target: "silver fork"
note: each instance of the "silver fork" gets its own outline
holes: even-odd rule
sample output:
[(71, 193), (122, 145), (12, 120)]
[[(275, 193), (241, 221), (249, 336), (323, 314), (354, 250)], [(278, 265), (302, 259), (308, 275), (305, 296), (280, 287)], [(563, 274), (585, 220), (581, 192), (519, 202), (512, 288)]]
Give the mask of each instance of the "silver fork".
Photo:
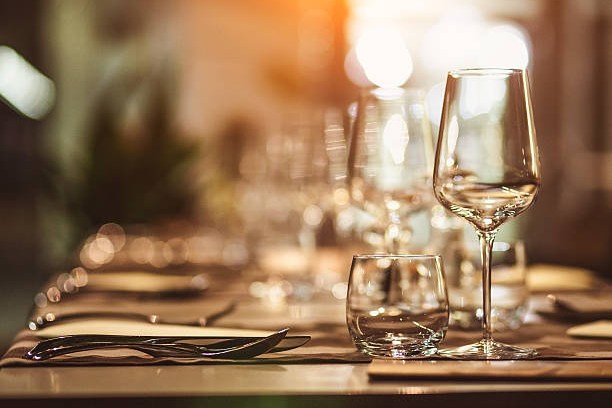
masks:
[(243, 359), (249, 359), (269, 351), (285, 337), (289, 329), (285, 328), (269, 336), (257, 339), (241, 345), (219, 348), (203, 346), (185, 343), (158, 343), (146, 341), (127, 341), (119, 342), (110, 340), (71, 343), (69, 337), (55, 338), (42, 341), (25, 354), (25, 358), (40, 361), (67, 354), (82, 351), (101, 349), (128, 348), (143, 352), (153, 357), (210, 358)]

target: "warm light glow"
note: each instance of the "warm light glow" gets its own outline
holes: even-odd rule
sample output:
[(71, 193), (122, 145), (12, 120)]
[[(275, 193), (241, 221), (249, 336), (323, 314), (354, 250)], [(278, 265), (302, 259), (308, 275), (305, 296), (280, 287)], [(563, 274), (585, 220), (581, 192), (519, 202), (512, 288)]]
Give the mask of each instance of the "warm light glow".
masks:
[(481, 50), (478, 54), (478, 59), (477, 66), (484, 67), (515, 68), (526, 69), (530, 59), (529, 42), (524, 32), (512, 25), (508, 24), (502, 25), (497, 25), (487, 29), (482, 39)]
[(97, 234), (89, 237), (86, 241), (81, 249), (79, 256), (82, 263), (85, 267), (93, 269), (97, 268), (113, 260), (116, 252), (112, 242), (108, 237), (102, 234)]
[(88, 276), (87, 272), (84, 268), (80, 267), (75, 267), (70, 273), (70, 274), (74, 282), (77, 287), (83, 287), (87, 285), (88, 281)]
[(346, 299), (348, 284), (345, 282), (338, 282), (333, 285), (331, 291), (335, 299), (342, 300)]
[(119, 225), (115, 223), (108, 223), (101, 226), (98, 230), (98, 236), (104, 236), (108, 238), (112, 243), (114, 247), (115, 252), (120, 251), (126, 243), (126, 235), (124, 229)]
[(333, 200), (334, 204), (341, 207), (347, 205), (350, 201), (350, 195), (347, 189), (341, 187), (336, 189), (333, 192)]
[(142, 264), (150, 263), (153, 258), (154, 252), (154, 244), (152, 240), (148, 237), (138, 237), (131, 242), (129, 246), (129, 251), (130, 257), (133, 261), (137, 263)]
[(462, 118), (469, 119), (487, 113), (493, 115), (495, 114), (495, 106), (500, 104), (506, 94), (506, 84), (501, 81), (482, 81), (477, 78), (464, 78), (461, 93), (461, 97), (460, 114)]
[(383, 27), (368, 29), (360, 35), (355, 48), (357, 59), (362, 67), (368, 80), (374, 84), (381, 87), (394, 87), (403, 85), (411, 76), (413, 69), (413, 62), (409, 51), (399, 31)]
[(405, 158), (405, 150), (408, 144), (409, 140), (408, 128), (402, 116), (398, 114), (393, 114), (385, 125), (383, 132), (383, 141), (386, 148), (393, 160), (394, 164), (399, 165), (403, 163)]
[(429, 116), (430, 121), (437, 126), (440, 120), (443, 106), (443, 101), (445, 89), (445, 82), (439, 82), (431, 87), (427, 93), (426, 100)]
[(493, 25), (485, 20), (484, 16), (476, 8), (463, 7), (451, 11), (444, 16), (426, 32), (422, 45), (421, 56), (426, 67), (436, 71), (445, 72), (452, 69), (469, 67), (476, 68), (519, 68), (523, 69), (528, 66), (530, 57), (530, 42), (526, 33), (514, 24), (509, 23)]
[(306, 207), (303, 212), (303, 219), (306, 225), (312, 228), (316, 227), (320, 225), (323, 219), (324, 215), (323, 210), (318, 206), (313, 204)]
[(475, 55), (485, 27), (484, 18), (477, 9), (470, 7), (460, 7), (449, 12), (444, 16), (426, 32), (422, 45), (422, 57), (425, 67), (441, 72), (464, 67), (473, 67), (475, 62)]
[(55, 87), (52, 81), (41, 73), (13, 49), (5, 46), (0, 46), (0, 98), (5, 100), (10, 106), (23, 115), (32, 119), (40, 119), (47, 114), (53, 105), (55, 97)]
[[(456, 147), (457, 142), (459, 133), (459, 126), (457, 118), (454, 114), (450, 120), (450, 124), (448, 130), (447, 147), (447, 151), (454, 151)], [(456, 161), (452, 158), (448, 158), (446, 164), (447, 167), (454, 167)]]

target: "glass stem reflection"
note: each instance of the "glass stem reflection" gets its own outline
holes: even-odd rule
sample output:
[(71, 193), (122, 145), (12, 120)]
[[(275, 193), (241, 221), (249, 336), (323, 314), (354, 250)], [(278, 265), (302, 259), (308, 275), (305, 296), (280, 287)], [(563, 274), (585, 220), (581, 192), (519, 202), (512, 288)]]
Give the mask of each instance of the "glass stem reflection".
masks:
[(391, 212), (388, 216), (389, 223), (385, 231), (384, 241), (385, 247), (386, 252), (390, 254), (399, 254), (401, 250), (402, 244), (403, 239), (405, 239), (404, 235), (411, 234), (407, 227), (402, 225), (400, 216), (395, 212)]
[(477, 230), (480, 245), (482, 269), (483, 301), (482, 303), (483, 307), (482, 325), (483, 337), (483, 342), (488, 343), (492, 341), (491, 300), (491, 261), (493, 245), (497, 231), (490, 231), (486, 232)]

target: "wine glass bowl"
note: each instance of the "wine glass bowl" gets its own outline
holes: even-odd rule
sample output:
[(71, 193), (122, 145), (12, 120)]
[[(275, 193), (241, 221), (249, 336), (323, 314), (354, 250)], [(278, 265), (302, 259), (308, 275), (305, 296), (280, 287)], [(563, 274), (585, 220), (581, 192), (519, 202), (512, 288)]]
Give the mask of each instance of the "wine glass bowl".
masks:
[(409, 215), (425, 207), (430, 188), (433, 153), (433, 141), (424, 103), (424, 96), (421, 91), (403, 88), (376, 88), (363, 91), (359, 99), (356, 118), (353, 126), (348, 161), (348, 183), (352, 201), (355, 206), (375, 219), (383, 231), (385, 251), (389, 253), (397, 253), (410, 237), (410, 231), (407, 222)]
[(491, 335), (491, 256), (492, 246), (497, 232), (504, 222), (523, 213), (533, 203), (540, 186), (540, 166), (527, 75), (525, 71), (516, 69), (463, 69), (449, 72), (447, 81), (434, 166), (433, 185), (435, 196), (441, 204), (453, 213), (469, 222), (476, 230), (479, 236), (482, 262), (483, 286), (483, 339), (478, 343), (442, 353), (450, 357), (484, 359), (528, 358), (534, 356), (536, 352), (494, 342)]

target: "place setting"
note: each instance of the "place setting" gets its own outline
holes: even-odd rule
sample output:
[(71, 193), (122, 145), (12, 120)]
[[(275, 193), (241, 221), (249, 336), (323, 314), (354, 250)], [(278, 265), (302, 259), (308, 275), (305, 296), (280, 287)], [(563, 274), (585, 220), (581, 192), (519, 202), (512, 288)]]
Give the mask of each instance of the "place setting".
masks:
[[(541, 186), (540, 165), (526, 70), (500, 69), (459, 69), (448, 73), (437, 147), (428, 121), (424, 94), (416, 89), (393, 86), (365, 89), (356, 105), (346, 156), (346, 183), (360, 236), (371, 251), (353, 255), (351, 264), (335, 284), (318, 283), (315, 275), (292, 282), (296, 275), (281, 275), (292, 265), (315, 265), (307, 256), (303, 264), (281, 247), (268, 247), (266, 261), (256, 259), (260, 274), (268, 274), (265, 282), (246, 282), (251, 275), (236, 272), (238, 263), (218, 268), (220, 256), (194, 261), (192, 238), (161, 239), (129, 236), (117, 224), (107, 224), (84, 242), (79, 257), (81, 265), (54, 277), (36, 297), (25, 327), (0, 362), (2, 366), (37, 365), (81, 365), (367, 363), (370, 379), (425, 378), (581, 378), (593, 379), (610, 378), (611, 341), (601, 341), (603, 322), (596, 323), (594, 336), (582, 327), (569, 328), (566, 322), (548, 321), (546, 313), (535, 314), (529, 303), (533, 293), (523, 240), (495, 241), (501, 226), (530, 208)], [(456, 235), (415, 253), (413, 216), (430, 210), (441, 205), (447, 225), (453, 225), (452, 217), (464, 220), (475, 229), (479, 240), (475, 245)], [(588, 303), (557, 291), (545, 297), (555, 311), (583, 313), (607, 302), (592, 297)], [(298, 284), (278, 298), (253, 296), (256, 283), (271, 291), (286, 278), (285, 289)], [(311, 194), (307, 200), (295, 204), (304, 215), (325, 200)], [(346, 265), (347, 252), (335, 252), (326, 265)], [(306, 232), (313, 238), (322, 221), (317, 219)], [(222, 237), (206, 242), (220, 252)], [(319, 178), (311, 191), (324, 191)], [(566, 364), (577, 359), (581, 364)]]
[(0, 406), (21, 407), (123, 406), (408, 407), (467, 406), (604, 406), (612, 400), (612, 156), (610, 40), (612, 23), (609, 0), (433, 1), (352, 0), (203, 2), (53, 0), (0, 3), (0, 168), (1, 255)]
[[(22, 365), (116, 365), (185, 364), (249, 360), (266, 353), (277, 353), (300, 347), (310, 341), (310, 336), (289, 334), (289, 328), (282, 328), (278, 330), (217, 326), (215, 321), (234, 312), (237, 307), (236, 301), (215, 298), (203, 301), (182, 303), (176, 300), (173, 304), (153, 302), (143, 305), (121, 300), (113, 308), (88, 301), (80, 302), (73, 299), (68, 305), (53, 312), (38, 314), (41, 310), (36, 308), (25, 329), (18, 333), (12, 345), (1, 360), (1, 366)], [(158, 314), (147, 314), (144, 310), (156, 310)]]
[[(365, 362), (370, 359), (353, 350), (349, 341), (339, 343), (335, 337), (339, 327), (346, 336), (343, 314), (331, 313), (338, 310), (335, 304), (316, 307), (291, 306), (290, 311), (269, 308), (249, 295), (239, 274), (209, 268), (203, 274), (191, 269), (184, 272), (158, 270), (132, 271), (121, 269), (115, 271), (110, 261), (102, 271), (87, 270), (82, 266), (54, 276), (34, 298), (25, 329), (18, 333), (13, 343), (0, 361), (0, 366), (95, 366), (173, 364), (240, 364)], [(313, 347), (302, 347), (309, 344), (314, 336)]]

